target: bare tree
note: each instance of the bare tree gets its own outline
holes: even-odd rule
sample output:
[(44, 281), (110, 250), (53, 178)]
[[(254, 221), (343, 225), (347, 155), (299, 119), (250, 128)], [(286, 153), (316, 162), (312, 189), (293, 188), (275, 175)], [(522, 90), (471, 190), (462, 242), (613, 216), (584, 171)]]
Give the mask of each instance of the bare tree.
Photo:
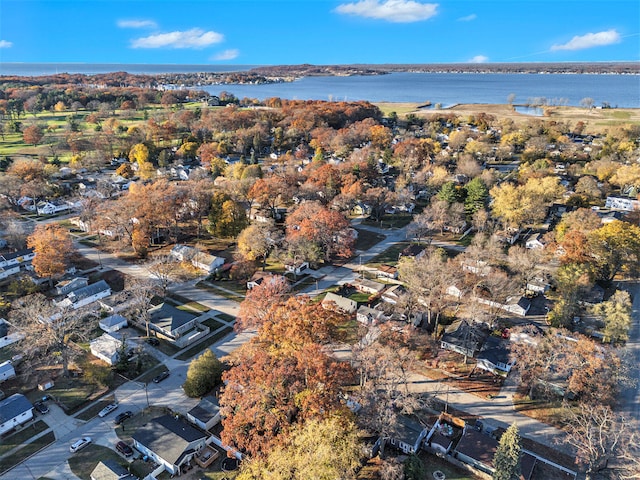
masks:
[(147, 266), (148, 273), (159, 282), (162, 289), (162, 294), (163, 298), (166, 298), (168, 286), (177, 279), (177, 268), (178, 264), (172, 256), (168, 255), (161, 255), (156, 257), (152, 263)]
[(24, 338), (21, 342), (21, 349), (27, 357), (33, 359), (48, 352), (58, 354), (62, 362), (63, 375), (68, 377), (69, 363), (73, 349), (74, 341), (80, 341), (85, 340), (91, 327), (91, 323), (85, 319), (89, 313), (87, 309), (74, 309), (70, 307), (60, 308), (41, 294), (34, 294), (15, 300), (11, 314), (11, 319), (18, 329), (24, 334)]
[(158, 292), (158, 288), (151, 281), (136, 279), (127, 283), (124, 290), (129, 297), (129, 312), (132, 318), (134, 318), (145, 327), (147, 337), (150, 337), (150, 317), (149, 310), (154, 306), (152, 301)]

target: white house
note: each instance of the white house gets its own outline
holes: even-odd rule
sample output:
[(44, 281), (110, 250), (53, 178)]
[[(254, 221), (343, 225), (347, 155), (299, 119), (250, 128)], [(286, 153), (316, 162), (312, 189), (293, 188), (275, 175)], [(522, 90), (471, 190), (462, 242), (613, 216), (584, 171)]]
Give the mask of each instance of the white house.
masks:
[(170, 415), (165, 415), (151, 420), (139, 428), (132, 436), (134, 448), (146, 455), (172, 475), (180, 474), (182, 467), (188, 464), (206, 445), (205, 440), (207, 436), (192, 426)]
[(381, 283), (366, 279), (355, 279), (352, 284), (357, 290), (364, 293), (368, 293), (374, 295), (381, 293), (385, 289), (386, 285)]
[(426, 428), (404, 415), (399, 415), (394, 425), (392, 425), (388, 440), (389, 444), (398, 448), (406, 454), (415, 454), (420, 448), (422, 441), (429, 432)]
[(59, 282), (55, 285), (56, 289), (56, 293), (59, 295), (66, 295), (71, 292), (87, 286), (88, 286), (88, 277), (75, 277), (75, 278), (64, 280)]
[(189, 262), (196, 267), (208, 273), (212, 273), (224, 265), (224, 259), (221, 257), (214, 256), (187, 245), (176, 244), (172, 249), (170, 255), (177, 260), (183, 262)]
[(118, 314), (114, 314), (104, 318), (99, 321), (99, 327), (104, 331), (108, 333), (116, 332), (117, 331), (128, 326), (128, 322), (126, 318)]
[(111, 295), (111, 289), (107, 283), (103, 280), (98, 281), (98, 282), (68, 293), (66, 298), (56, 304), (61, 308), (72, 307), (74, 310), (90, 304), (96, 301)]
[(33, 249), (24, 249), (11, 253), (7, 253), (0, 255), (0, 268), (4, 268), (16, 266), (16, 265), (21, 266), (30, 263), (35, 256)]
[(541, 233), (537, 233), (532, 235), (526, 240), (525, 247), (529, 249), (544, 249), (546, 246), (546, 241), (545, 243), (543, 239)]
[(202, 429), (208, 431), (220, 422), (220, 407), (217, 399), (211, 395), (203, 398), (195, 407), (188, 411), (187, 418), (190, 422)]
[(488, 336), (476, 358), (477, 362), (477, 367), (499, 375), (506, 375), (511, 369), (515, 362), (510, 356), (509, 341), (495, 336)]
[(11, 276), (19, 272), (21, 270), (20, 269), (19, 265), (12, 265), (14, 266), (0, 267), (0, 280), (2, 280)]
[(42, 201), (37, 203), (36, 209), (38, 214), (43, 215), (47, 215), (54, 214), (71, 210), (72, 206), (66, 202), (58, 202)]
[(292, 273), (295, 275), (299, 275), (305, 270), (309, 267), (309, 263), (305, 261), (306, 262), (296, 262), (291, 264), (287, 264), (285, 265), (285, 269), (288, 273)]
[(2, 363), (0, 363), (0, 382), (13, 378), (17, 377), (16, 376), (15, 370), (11, 362), (12, 361), (6, 361)]
[(33, 406), (24, 395), (16, 393), (5, 399), (0, 402), (0, 435), (1, 435), (33, 419)]
[(617, 210), (630, 211), (640, 209), (640, 201), (634, 199), (621, 197), (607, 197), (606, 202), (604, 207)]
[(357, 309), (357, 302), (348, 298), (329, 292), (322, 301), (322, 306), (327, 309), (334, 309), (340, 311), (344, 313), (351, 314), (355, 313)]
[(389, 318), (384, 315), (384, 312), (363, 305), (358, 308), (356, 318), (359, 322), (364, 324), (368, 326), (377, 324)]
[[(122, 344), (122, 340), (116, 338), (107, 333), (106, 333), (90, 342), (90, 350), (93, 355), (110, 365), (116, 364), (119, 360), (120, 351)], [(131, 350), (131, 347), (125, 339), (125, 350)]]

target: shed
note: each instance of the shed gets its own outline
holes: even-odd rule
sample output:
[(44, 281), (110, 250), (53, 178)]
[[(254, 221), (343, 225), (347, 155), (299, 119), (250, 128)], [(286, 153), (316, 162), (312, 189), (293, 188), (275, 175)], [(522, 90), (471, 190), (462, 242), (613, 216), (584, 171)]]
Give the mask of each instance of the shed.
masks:
[(126, 318), (118, 314), (115, 314), (102, 319), (99, 322), (99, 327), (104, 331), (108, 333), (116, 332), (117, 331), (128, 326), (128, 322)]
[(216, 398), (212, 396), (208, 396), (203, 398), (195, 407), (188, 411), (187, 418), (190, 422), (202, 429), (207, 431), (220, 422), (220, 407)]

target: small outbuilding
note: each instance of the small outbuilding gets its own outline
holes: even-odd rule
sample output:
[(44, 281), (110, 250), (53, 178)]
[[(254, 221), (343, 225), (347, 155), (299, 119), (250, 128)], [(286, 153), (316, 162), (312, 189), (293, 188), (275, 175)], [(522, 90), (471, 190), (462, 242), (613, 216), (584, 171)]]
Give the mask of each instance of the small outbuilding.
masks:
[(195, 407), (188, 411), (187, 418), (190, 422), (202, 429), (208, 431), (214, 426), (220, 422), (220, 407), (217, 399), (211, 395), (203, 398)]
[(126, 318), (118, 314), (114, 314), (100, 320), (99, 323), (99, 327), (104, 331), (108, 333), (112, 333), (117, 331), (128, 326), (128, 322)]

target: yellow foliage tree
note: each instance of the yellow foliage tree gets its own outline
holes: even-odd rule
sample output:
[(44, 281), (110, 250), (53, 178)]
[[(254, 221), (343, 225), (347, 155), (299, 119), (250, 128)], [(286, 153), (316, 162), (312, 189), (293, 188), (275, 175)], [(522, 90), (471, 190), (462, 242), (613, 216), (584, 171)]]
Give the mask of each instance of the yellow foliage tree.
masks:
[(147, 146), (141, 143), (138, 143), (132, 147), (129, 153), (129, 159), (133, 162), (137, 162), (140, 166), (144, 163), (148, 161), (149, 157), (149, 150)]
[(38, 276), (43, 277), (47, 277), (51, 280), (55, 276), (62, 275), (65, 271), (71, 254), (74, 250), (72, 240), (68, 231), (59, 225), (54, 223), (43, 225), (38, 225), (32, 234), (28, 237), (27, 242), (28, 247), (34, 249), (35, 256), (32, 262), (33, 267)]

